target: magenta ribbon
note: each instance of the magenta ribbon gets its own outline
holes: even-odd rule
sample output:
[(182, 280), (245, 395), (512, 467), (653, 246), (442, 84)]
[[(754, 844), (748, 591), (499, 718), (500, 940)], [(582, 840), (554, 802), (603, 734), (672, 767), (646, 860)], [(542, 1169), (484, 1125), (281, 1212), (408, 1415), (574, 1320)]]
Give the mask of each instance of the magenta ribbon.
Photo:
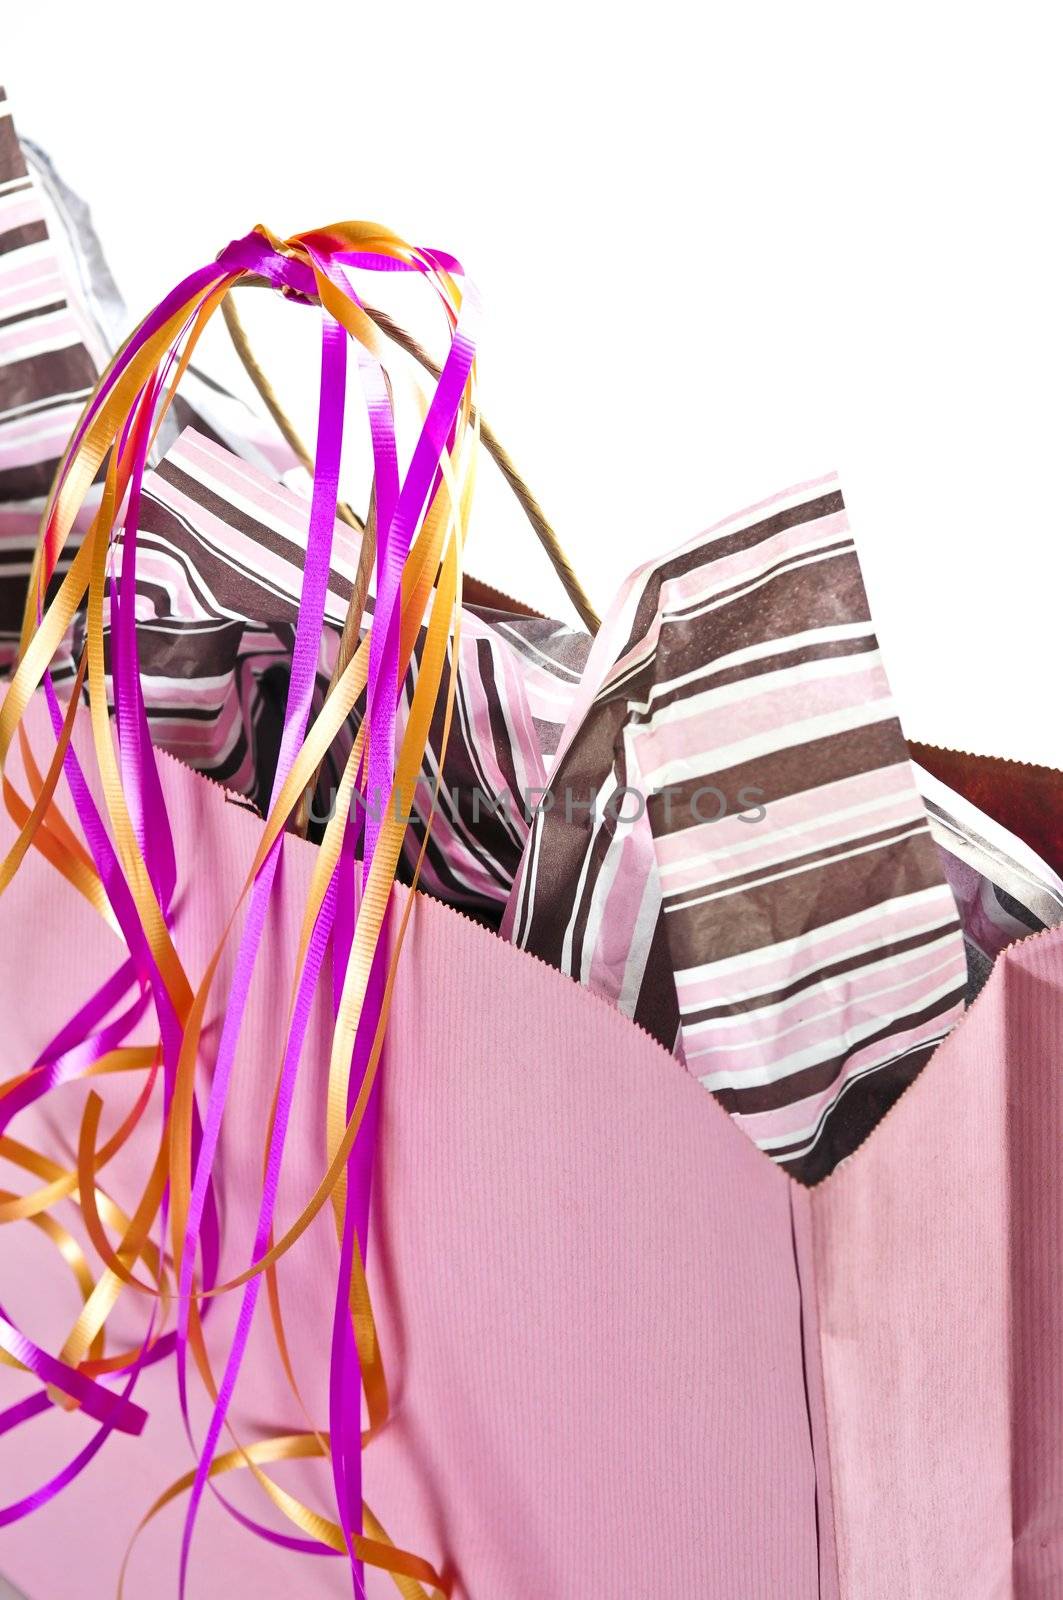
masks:
[[(340, 859), (317, 918), (289, 1024), (251, 1261), (258, 1267), (268, 1247), (296, 1077), (326, 950), (333, 941), (334, 1011), (338, 1009), (358, 911), (357, 852), (361, 852), (361, 889), (368, 880), (394, 775), (401, 581), (412, 538), (440, 476), (439, 457), (449, 446), (474, 355), (464, 311), (405, 475), (400, 484), (394, 419), (385, 373), (371, 356), (359, 358), (373, 445), (378, 536), (376, 591), (366, 695), (369, 736), (368, 764), (357, 780), (364, 803), (347, 822)], [(113, 1429), (139, 1433), (147, 1414), (130, 1399), (141, 1368), (176, 1350), (180, 1407), (191, 1440), (187, 1390), (188, 1321), (198, 1258), (205, 1290), (216, 1284), (221, 1240), (212, 1177), (230, 1079), (283, 842), (279, 837), (256, 875), (235, 965), (205, 1115), (193, 1110), (193, 1178), (178, 1293), (177, 1330), (141, 1347), (118, 1394), (49, 1356), (0, 1316), (0, 1341), (45, 1382), (64, 1390), (102, 1425), (87, 1446), (41, 1490), (0, 1511), (1, 1525), (48, 1501), (88, 1465)], [(125, 1038), (153, 1001), (162, 1043), (165, 1106), (171, 1103), (181, 1045), (181, 1029), (137, 916), (120, 864), (71, 746), (64, 756), (64, 773), (95, 865), (131, 956), (42, 1052), (26, 1080), (0, 1106), (0, 1131), (25, 1106), (84, 1070)], [(164, 918), (171, 923), (178, 874), (173, 842), (141, 690), (135, 610), (136, 551), (141, 491), (153, 418), (182, 333), (161, 372), (139, 392), (117, 446), (133, 452), (120, 577), (110, 579), (113, 692), (121, 774), (136, 838)], [(345, 391), (346, 333), (324, 312), (317, 452), (304, 573), (273, 798), (274, 804), (304, 738), (313, 700), (337, 506)], [(362, 1526), (360, 1387), (347, 1298), (355, 1239), (367, 1255), (371, 1181), (379, 1106), (379, 1074), (347, 1166), (348, 1185), (333, 1322), (330, 1418), (334, 1482), (355, 1594), (364, 1597), (364, 1574), (353, 1543)], [(316, 300), (316, 275), (306, 263), (274, 251), (261, 234), (233, 241), (214, 263), (188, 276), (141, 325), (113, 363), (73, 435), (76, 448), (131, 357), (195, 293), (199, 305), (225, 278), (253, 271), (295, 299)], [(192, 1535), (213, 1456), (237, 1382), (262, 1282), (258, 1273), (246, 1282), (219, 1394), (201, 1447), (181, 1539), (180, 1592), (184, 1596)], [(359, 305), (344, 268), (378, 271), (462, 271), (457, 260), (438, 251), (418, 251), (410, 263), (368, 252), (336, 251), (327, 235), (305, 236), (315, 264)], [(386, 921), (374, 958), (353, 1051), (348, 1117), (361, 1090), (381, 1009), (388, 965)], [(316, 1541), (279, 1534), (250, 1519), (218, 1495), (236, 1520), (277, 1545), (318, 1555), (338, 1553)], [(43, 1391), (0, 1414), (0, 1433), (29, 1420), (51, 1403)], [(43, 682), (55, 736), (60, 738), (64, 718), (49, 674)], [(135, 985), (140, 993), (116, 1019), (105, 1021)], [(56, 482), (62, 484), (74, 452), (71, 448)], [(161, 1221), (163, 1250), (168, 1196), (164, 1196)]]
[[(327, 313), (323, 313), (320, 409), (313, 498), (287, 701), (270, 809), (274, 806), (303, 740), (311, 708), (330, 569), (331, 550), (337, 510), (346, 371), (346, 334)], [(179, 1287), (178, 1374), (185, 1402), (188, 1311), (199, 1230), (239, 1035), (284, 836), (277, 839), (257, 874), (234, 970), (204, 1124), (203, 1139), (192, 1188)], [(198, 1508), (238, 1370), (238, 1362), (223, 1395), (220, 1391), (200, 1455), (186, 1516), (181, 1547), (180, 1592), (184, 1593), (191, 1540)], [(244, 1295), (249, 1330), (256, 1297)]]
[[(164, 1081), (172, 1085), (181, 1035), (169, 998), (150, 952), (123, 875), (73, 749), (68, 746), (63, 766), (89, 848), (132, 958), (76, 1014), (38, 1060), (28, 1079), (0, 1103), (0, 1127), (6, 1127), (14, 1113), (54, 1086), (68, 1080), (122, 1041), (143, 1013), (149, 984), (164, 1044)], [(131, 1366), (128, 1384), (118, 1399), (98, 1384), (35, 1349), (14, 1327), (11, 1335), (24, 1343), (30, 1367), (50, 1383), (70, 1394), (103, 1423), (92, 1443), (47, 1484), (17, 1504), (0, 1509), (0, 1526), (46, 1503), (85, 1468), (114, 1428), (128, 1429), (130, 1416), (147, 1416), (128, 1401), (141, 1368), (171, 1354), (177, 1343), (172, 1333), (150, 1344), (150, 1335)], [(143, 705), (134, 649), (131, 671), (122, 674), (116, 661), (113, 667), (117, 719), (120, 730), (130, 728), (122, 685), (134, 682), (139, 760), (132, 772), (135, 815), (141, 815), (141, 834), (154, 886), (162, 889), (164, 912), (176, 877), (172, 840), (159, 785)], [(137, 438), (130, 502), (132, 517), (136, 514), (151, 416), (159, 390), (156, 384), (142, 391), (128, 421), (118, 448), (124, 448), (135, 430)], [(210, 1285), (216, 1280), (220, 1236), (216, 1205), (212, 1192), (204, 1232), (204, 1277)], [(128, 990), (135, 975), (141, 980), (142, 996), (115, 1022), (92, 1033)], [(43, 683), (56, 740), (61, 736), (63, 717), (50, 673)], [(37, 1411), (24, 1405), (0, 1414), (0, 1433), (27, 1420)], [(161, 307), (125, 349), (128, 357), (161, 319)], [(133, 591), (135, 571), (135, 525), (127, 514), (127, 535), (133, 527), (132, 558), (129, 563), (128, 592)], [(76, 437), (80, 437), (99, 404), (89, 407)], [(116, 379), (121, 364), (116, 362), (104, 390)], [(193, 1147), (199, 1142), (198, 1117), (194, 1118)], [(133, 619), (132, 598), (127, 613)]]

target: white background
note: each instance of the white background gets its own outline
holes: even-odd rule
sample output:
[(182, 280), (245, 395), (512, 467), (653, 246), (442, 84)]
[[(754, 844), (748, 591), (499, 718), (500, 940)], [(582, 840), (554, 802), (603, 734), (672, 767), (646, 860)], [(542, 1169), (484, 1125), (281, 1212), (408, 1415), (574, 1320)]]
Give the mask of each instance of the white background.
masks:
[[(131, 314), (141, 315), (180, 277), (259, 220), (283, 234), (341, 217), (369, 217), (461, 257), (485, 298), (480, 367), (482, 407), (540, 498), (601, 610), (627, 569), (743, 505), (835, 467), (840, 471), (891, 680), (910, 736), (1063, 766), (1057, 633), (1061, 503), (1057, 484), (1063, 363), (1059, 47), (1048, 6), (617, 5), (244, 5), (194, 3), (7, 8), (0, 65), (20, 130), (48, 148), (66, 179), (87, 198)], [(470, 568), (556, 613), (555, 584), (532, 537), (485, 470)], [(315, 345), (302, 313), (258, 298), (244, 315), (276, 384), (312, 440)], [(232, 361), (220, 330), (203, 363), (228, 379)]]

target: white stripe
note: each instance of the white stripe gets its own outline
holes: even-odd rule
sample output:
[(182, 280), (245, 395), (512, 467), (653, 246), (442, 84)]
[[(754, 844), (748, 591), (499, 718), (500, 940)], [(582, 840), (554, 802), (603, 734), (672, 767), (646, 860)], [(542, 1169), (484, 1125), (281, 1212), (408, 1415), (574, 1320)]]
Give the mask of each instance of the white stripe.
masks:
[(851, 536), (847, 534), (843, 542), (821, 551), (792, 559), (785, 557), (746, 575), (724, 593), (720, 593), (718, 578), (712, 590), (708, 592), (703, 603), (694, 610), (683, 610), (681, 614), (670, 616), (661, 612), (661, 623), (673, 626), (686, 625), (717, 610), (722, 609), (750, 596), (789, 573), (820, 564), (854, 552)]
[[(833, 854), (826, 860), (819, 860), (779, 870), (768, 869), (760, 876), (744, 883), (712, 889), (694, 899), (685, 899), (680, 903), (665, 906), (666, 913), (681, 912), (710, 901), (738, 896), (758, 890), (771, 883), (819, 870), (896, 844), (928, 831), (925, 817), (920, 819), (905, 832), (887, 840), (862, 844), (854, 848)], [(890, 902), (882, 901), (879, 908)]]
[[(805, 820), (782, 827), (769, 827), (768, 832), (773, 848), (778, 850), (777, 860), (781, 861), (801, 853), (808, 846), (803, 836), (831, 824), (857, 818), (869, 812), (908, 802), (912, 814), (896, 816), (888, 826), (899, 826), (908, 821), (925, 820), (924, 811), (917, 795), (909, 791), (906, 785), (895, 793), (880, 795), (855, 805), (823, 811)], [(740, 864), (743, 853), (762, 849), (764, 845), (764, 818), (761, 823), (749, 823), (750, 834), (745, 843), (735, 843), (716, 850), (687, 855), (661, 867), (662, 883), (667, 894), (667, 882), (670, 878), (699, 869), (705, 871), (713, 870), (713, 864), (724, 861)], [(844, 843), (844, 838), (836, 838), (834, 843)], [(848, 837), (859, 836), (855, 832)], [(770, 802), (767, 808), (770, 816)]]
[(647, 713), (653, 700), (675, 692), (706, 677), (780, 654), (796, 653), (802, 649), (822, 643), (844, 642), (874, 637), (870, 622), (839, 624), (766, 640), (713, 659), (687, 673), (671, 679), (658, 681), (652, 686), (647, 702), (631, 702), (633, 710), (641, 714)]
[[(900, 1026), (901, 1019), (877, 1017), (867, 1019), (859, 1026), (849, 1027), (833, 1038), (779, 1060), (743, 1071), (722, 1071), (698, 1076), (698, 1081), (712, 1092), (727, 1088), (741, 1090), (775, 1084), (835, 1055), (852, 1053), (881, 1029), (893, 1023), (897, 1025), (897, 1031), (905, 1031)], [(957, 987), (954, 974), (920, 998), (919, 1007), (923, 1009), (944, 998)], [(939, 1025), (936, 1017), (932, 1025)]]
[[(67, 349), (80, 347), (82, 342), (76, 324), (64, 330), (56, 326), (61, 319), (65, 320), (71, 317), (70, 310), (64, 307), (61, 311), (37, 319), (37, 336), (29, 342), (14, 344), (7, 350), (0, 348), (0, 367), (8, 367), (33, 358)], [(0, 330), (0, 341), (4, 331)]]
[(803, 683), (842, 679), (882, 671), (880, 654), (875, 650), (818, 659), (782, 667), (757, 676), (707, 689), (659, 709), (632, 733), (640, 743), (658, 730), (694, 717), (703, 717), (731, 705), (750, 703), (779, 690), (798, 686)]
[[(885, 697), (879, 701), (847, 707), (794, 723), (784, 728), (773, 728), (711, 752), (711, 771), (717, 775), (731, 767), (842, 732), (852, 731), (894, 718), (896, 713), (892, 698)], [(687, 764), (672, 757), (655, 768), (645, 771), (644, 776), (648, 791), (663, 788), (665, 783), (704, 775), (706, 761), (710, 756), (705, 752), (692, 752), (692, 758)]]
[(23, 416), (31, 414), (45, 414), (63, 405), (76, 403), (80, 411), (81, 405), (92, 391), (88, 388), (75, 391), (70, 391), (47, 397), (37, 397), (0, 413), (0, 426), (17, 420)]
[[(955, 947), (954, 935), (948, 934), (928, 945), (916, 947), (904, 957), (888, 954), (869, 965), (824, 978), (773, 1006), (747, 1010), (695, 1024), (684, 1023), (684, 1040), (694, 1042), (700, 1037), (719, 1037), (729, 1030), (736, 1031), (760, 1019), (774, 1023), (768, 1040), (756, 1037), (721, 1042), (694, 1050), (689, 1054), (694, 1058), (762, 1048), (768, 1043), (774, 1053), (777, 1042), (794, 1032), (834, 1016), (843, 1016), (852, 1008), (863, 1007), (873, 1001), (947, 969), (954, 975), (965, 967)], [(810, 1000), (825, 999), (837, 997), (838, 1004), (820, 1009), (817, 1005), (813, 1015), (795, 1019), (785, 1026), (781, 1025), (788, 1011)], [(852, 996), (848, 992), (852, 978), (877, 975), (897, 979)], [(908, 964), (907, 975), (897, 976), (903, 962)]]
[[(788, 1162), (808, 1153), (818, 1142), (831, 1115), (848, 1088), (886, 1067), (895, 1065), (911, 1055), (941, 1042), (951, 1030), (951, 1022), (942, 1031), (939, 1019), (934, 1019), (933, 1031), (928, 1035), (922, 1035), (894, 1056), (889, 1051), (890, 1040), (883, 1041), (883, 1054), (879, 1059), (846, 1076), (842, 1081), (834, 1086), (837, 1091), (834, 1096), (822, 1109), (817, 1122), (803, 1129), (792, 1130), (777, 1136), (763, 1136), (754, 1141), (760, 1149), (770, 1156), (773, 1150), (792, 1145), (795, 1140), (806, 1140), (805, 1146), (790, 1151), (783, 1159)], [(736, 1113), (733, 1118), (739, 1126), (743, 1125), (742, 1114)]]
[[(746, 981), (756, 982), (758, 967), (788, 958), (793, 978), (813, 972), (821, 959), (816, 952), (816, 946), (850, 932), (858, 936), (862, 928), (873, 931), (873, 938), (847, 947), (846, 955), (857, 955), (880, 946), (885, 938), (908, 937), (931, 928), (947, 913), (952, 920), (956, 915), (955, 903), (946, 884), (942, 882), (910, 894), (895, 897), (886, 903), (891, 919), (886, 928), (881, 927), (885, 907), (879, 903), (793, 938), (676, 971), (677, 988), (722, 977), (727, 978), (731, 986)], [(772, 992), (778, 985), (777, 979), (765, 987), (744, 991), (748, 994)], [(810, 963), (805, 969), (798, 969), (796, 958), (803, 954), (810, 956)], [(903, 932), (898, 934), (897, 929), (903, 918)]]

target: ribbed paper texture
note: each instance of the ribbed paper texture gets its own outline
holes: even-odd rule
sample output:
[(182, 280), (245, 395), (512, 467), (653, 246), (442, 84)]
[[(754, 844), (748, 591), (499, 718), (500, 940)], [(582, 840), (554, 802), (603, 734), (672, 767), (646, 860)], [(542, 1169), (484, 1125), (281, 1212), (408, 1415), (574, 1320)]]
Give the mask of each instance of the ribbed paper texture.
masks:
[[(1058, 1518), (1063, 1464), (1063, 1296), (1060, 1292), (1062, 935), (1044, 934), (1009, 952), (969, 1015), (858, 1153), (815, 1191), (797, 1190), (666, 1052), (598, 998), (441, 905), (420, 900), (403, 957), (388, 1048), (370, 1268), (396, 1417), (366, 1457), (366, 1495), (394, 1539), (419, 1550), (453, 1580), (455, 1600), (567, 1600), (589, 1594), (804, 1600), (1033, 1600), (1063, 1592)], [(46, 1511), (0, 1534), (0, 1568), (34, 1600), (110, 1597), (128, 1535), (151, 1499), (192, 1462), (180, 1425), (172, 1365), (147, 1373), (136, 1395), (152, 1412), (143, 1440), (114, 1436), (89, 1470)], [(0, 904), (0, 1004), (9, 1072), (19, 1069), (120, 958), (117, 943), (49, 867), (33, 857)], [(291, 838), (236, 1073), (222, 1150), (225, 1269), (246, 1265), (269, 1101), (311, 848)], [(161, 768), (186, 881), (179, 892), (178, 947), (197, 977), (250, 859), (260, 823), (169, 760)], [(347, 1594), (340, 1562), (298, 1560), (255, 1542), (208, 1500), (194, 1548), (190, 1592), (199, 1600)], [(335, 1245), (327, 1214), (281, 1267), (282, 1298), (307, 1403), (322, 1420)], [(3, 1293), (40, 1341), (57, 1349), (77, 1308), (72, 1281), (29, 1228), (0, 1229)], [(327, 1017), (312, 1032), (295, 1110), (280, 1212), (288, 1219), (304, 1204), (322, 1171)], [(31, 1489), (89, 1436), (84, 1419), (59, 1412), (0, 1441), (5, 1497)], [(277, 1372), (263, 1321), (233, 1411), (246, 1439), (306, 1425)], [(173, 1506), (146, 1533), (130, 1569), (129, 1596), (163, 1593), (175, 1566), (181, 1512)], [(15, 1124), (13, 1134), (56, 1151), (75, 1136), (82, 1091), (68, 1088), (69, 1125)], [(326, 1474), (310, 1466), (282, 1469), (284, 1482), (327, 1509)], [(271, 1515), (237, 1473), (225, 1482), (242, 1508)], [(213, 1349), (224, 1350), (230, 1309), (208, 1318)], [(79, 1571), (70, 1574), (70, 1518), (80, 1525)], [(115, 1162), (114, 1189), (128, 1199), (134, 1173)], [(38, 752), (46, 747), (35, 707), (28, 722)], [(393, 1594), (389, 1578), (370, 1578), (373, 1597)], [(27, 1382), (5, 1371), (12, 1400)]]

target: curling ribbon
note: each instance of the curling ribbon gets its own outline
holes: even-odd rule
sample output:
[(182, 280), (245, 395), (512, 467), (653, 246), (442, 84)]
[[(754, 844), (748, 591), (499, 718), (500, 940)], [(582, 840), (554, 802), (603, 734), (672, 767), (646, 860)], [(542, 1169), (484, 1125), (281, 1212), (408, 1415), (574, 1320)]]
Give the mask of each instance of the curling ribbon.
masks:
[[(180, 283), (131, 335), (99, 382), (62, 457), (42, 521), (16, 667), (0, 710), (0, 768), (18, 735), (29, 802), (4, 770), (4, 800), (19, 833), (0, 867), (0, 894), (33, 847), (92, 904), (125, 947), (114, 974), (26, 1069), (0, 1086), (0, 1153), (44, 1181), (31, 1195), (0, 1194), (0, 1225), (27, 1221), (49, 1237), (78, 1279), (83, 1309), (56, 1355), (41, 1349), (0, 1310), (0, 1358), (35, 1375), (41, 1388), (0, 1415), (0, 1432), (24, 1425), (53, 1405), (81, 1409), (99, 1424), (90, 1441), (47, 1485), (0, 1511), (0, 1526), (47, 1502), (89, 1464), (113, 1430), (138, 1433), (146, 1417), (132, 1396), (143, 1367), (175, 1354), (179, 1404), (197, 1465), (150, 1506), (140, 1525), (187, 1491), (177, 1590), (184, 1596), (197, 1511), (208, 1486), (239, 1522), (267, 1540), (307, 1553), (345, 1556), (355, 1595), (364, 1595), (364, 1563), (385, 1569), (406, 1599), (447, 1590), (427, 1561), (394, 1546), (361, 1496), (361, 1449), (387, 1423), (387, 1387), (365, 1276), (378, 1075), (394, 979), (412, 898), (392, 935), (388, 909), (409, 809), (436, 707), (442, 698), (445, 746), (455, 690), (448, 654), (459, 633), (463, 547), (475, 474), (475, 297), (454, 257), (410, 246), (377, 224), (343, 223), (280, 240), (260, 226)], [(322, 357), (317, 449), (304, 572), (277, 770), (259, 845), (215, 951), (196, 981), (185, 973), (171, 937), (179, 872), (140, 686), (135, 606), (139, 503), (149, 451), (206, 322), (227, 293), (247, 276), (320, 308)], [(263, 1163), (263, 1191), (247, 1269), (219, 1284), (220, 1226), (214, 1195), (215, 1163), (243, 1017), (289, 818), (339, 730), (359, 704), (364, 711), (315, 860), (303, 918)], [(264, 1278), (280, 1362), (299, 1400), (284, 1333), (276, 1266), (331, 1200), (339, 1249), (328, 1428), (243, 1445), (227, 1418)], [(315, 715), (311, 715), (338, 494), (348, 345), (354, 348), (370, 421), (378, 536), (374, 610), (358, 648)], [(274, 1212), (292, 1098), (314, 996), (331, 945), (334, 1019), (326, 1112), (327, 1169), (296, 1221), (275, 1238)], [(434, 291), (446, 317), (450, 348), (431, 397), (387, 366), (388, 346), (356, 292), (357, 273), (418, 272)], [(102, 1098), (88, 1095), (73, 1169), (19, 1144), (6, 1131), (20, 1111), (73, 1081), (141, 1071), (148, 1075), (131, 1111), (105, 1145), (97, 1145)], [(127, 1216), (103, 1187), (103, 1171), (158, 1096), (163, 1126), (139, 1201)], [(263, 1469), (272, 1462), (316, 1456), (331, 1459), (336, 1520), (303, 1506)], [(243, 1466), (298, 1532), (281, 1534), (228, 1504), (215, 1480)], [(201, 1328), (215, 1296), (242, 1289), (238, 1320), (220, 1383), (211, 1368)], [(128, 1290), (148, 1298), (147, 1330), (137, 1349), (107, 1352), (107, 1318)], [(50, 666), (81, 607), (87, 607), (84, 654), (64, 708)], [(240, 930), (220, 1040), (211, 1056), (202, 1026), (221, 956)], [(39, 770), (20, 724), (31, 696), (42, 686), (56, 741), (45, 771)], [(392, 395), (398, 377), (412, 390), (423, 422), (405, 471), (400, 470)], [(70, 742), (85, 683), (102, 812)], [(101, 504), (60, 582), (56, 570), (88, 490), (103, 470)], [(103, 1270), (94, 1278), (83, 1249), (50, 1214), (61, 1200), (75, 1201)], [(194, 1368), (213, 1406), (204, 1438), (196, 1444), (187, 1393)], [(421, 630), (424, 643), (408, 714), (399, 736), (399, 695)], [(158, 1030), (154, 1047), (124, 1043), (150, 1010)], [(65, 777), (82, 834), (72, 830), (53, 797)], [(213, 1069), (202, 1111), (194, 1076), (205, 1056)], [(111, 624), (110, 664), (104, 661), (105, 605)], [(227, 1427), (236, 1448), (217, 1449)], [(370, 1426), (360, 1427), (363, 1392)]]

